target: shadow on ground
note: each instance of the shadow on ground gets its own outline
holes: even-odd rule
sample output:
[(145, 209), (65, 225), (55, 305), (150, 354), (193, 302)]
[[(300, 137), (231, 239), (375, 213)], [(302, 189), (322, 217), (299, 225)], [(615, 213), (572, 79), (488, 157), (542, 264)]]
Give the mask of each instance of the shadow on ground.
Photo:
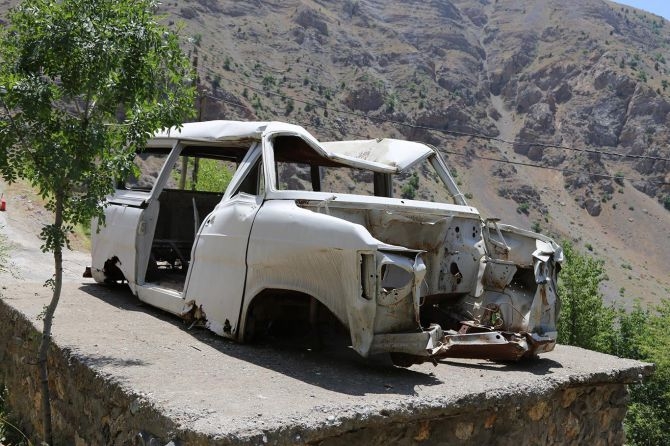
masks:
[[(419, 370), (394, 367), (386, 357), (365, 359), (343, 343), (327, 343), (320, 349), (312, 349), (306, 339), (271, 339), (259, 344), (241, 344), (215, 335), (204, 328), (198, 327), (191, 328), (183, 321), (177, 317), (141, 303), (125, 285), (104, 286), (96, 284), (84, 284), (79, 289), (113, 306), (124, 310), (144, 313), (186, 331), (197, 341), (191, 348), (200, 350), (197, 342), (215, 349), (224, 355), (262, 367), (318, 387), (348, 395), (382, 394), (417, 395), (417, 388), (445, 384), (442, 380), (433, 374), (426, 365)], [(487, 370), (523, 372), (533, 375), (552, 373), (550, 369), (562, 367), (559, 363), (545, 358), (540, 358), (520, 363), (498, 363), (483, 361), (476, 363), (454, 360), (443, 360), (438, 367), (462, 367), (477, 370)], [(108, 358), (89, 358), (92, 363), (104, 363)]]

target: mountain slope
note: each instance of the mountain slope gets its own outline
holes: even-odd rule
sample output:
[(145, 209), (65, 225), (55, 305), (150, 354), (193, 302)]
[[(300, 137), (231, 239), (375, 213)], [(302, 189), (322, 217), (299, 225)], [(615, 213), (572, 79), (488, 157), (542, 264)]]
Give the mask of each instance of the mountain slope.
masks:
[[(610, 280), (605, 290), (610, 299), (639, 297), (651, 302), (670, 294), (670, 214), (662, 205), (670, 206), (670, 23), (654, 15), (603, 0), (434, 0), (412, 1), (387, 0), (181, 1), (162, 3), (158, 11), (185, 36), (184, 47), (196, 58), (203, 97), (201, 119), (282, 119), (305, 126), (321, 140), (376, 137), (394, 137), (425, 141), (439, 148), (456, 173), (461, 186), (484, 216), (495, 216), (522, 227), (532, 227), (573, 242), (605, 259)], [(462, 132), (488, 138), (461, 136)]]

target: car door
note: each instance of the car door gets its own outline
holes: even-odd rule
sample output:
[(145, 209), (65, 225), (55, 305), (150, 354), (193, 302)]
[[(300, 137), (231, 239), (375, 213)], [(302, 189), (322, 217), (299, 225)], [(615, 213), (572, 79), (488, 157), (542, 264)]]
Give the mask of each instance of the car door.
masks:
[(248, 153), (234, 177), (223, 199), (203, 221), (194, 244), (184, 294), (186, 302), (193, 302), (204, 312), (208, 328), (219, 335), (233, 338), (237, 336), (240, 310), (243, 301), (246, 276), (246, 255), (250, 232), (256, 215), (263, 202), (261, 144), (256, 144)]
[[(104, 272), (107, 267), (107, 263), (111, 262), (120, 270), (133, 292), (137, 294), (137, 285), (142, 285), (145, 280), (146, 267), (150, 256), (150, 249), (159, 208), (158, 197), (165, 186), (166, 174), (179, 155), (178, 143), (176, 142), (170, 147), (163, 148), (165, 156), (155, 182), (149, 189), (137, 189), (116, 190), (115, 194), (108, 198), (105, 210), (105, 225), (101, 226), (95, 219), (92, 224), (92, 270), (95, 280), (100, 281), (119, 278), (107, 277)], [(159, 151), (154, 153), (160, 155)]]

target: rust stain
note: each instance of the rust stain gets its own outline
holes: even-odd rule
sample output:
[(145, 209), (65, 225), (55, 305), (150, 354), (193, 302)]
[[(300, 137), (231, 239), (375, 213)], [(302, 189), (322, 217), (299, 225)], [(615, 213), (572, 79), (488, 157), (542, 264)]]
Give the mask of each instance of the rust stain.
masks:
[(522, 358), (526, 354), (526, 350), (518, 344), (514, 343), (506, 343), (508, 344), (486, 345), (488, 344), (468, 345), (454, 345), (447, 349), (440, 357), (464, 358), (496, 360), (505, 361), (516, 361)]
[(545, 286), (541, 286), (540, 289), (540, 293), (542, 300), (542, 302), (544, 306), (548, 306), (549, 305), (547, 297), (546, 287)]
[(430, 437), (430, 426), (429, 421), (425, 420), (421, 422), (420, 421), (419, 426), (418, 432), (417, 434), (414, 438), (415, 441), (425, 441), (429, 439)]
[(485, 429), (491, 429), (495, 424), (496, 419), (497, 421), (497, 414), (493, 413), (486, 418), (484, 425)]

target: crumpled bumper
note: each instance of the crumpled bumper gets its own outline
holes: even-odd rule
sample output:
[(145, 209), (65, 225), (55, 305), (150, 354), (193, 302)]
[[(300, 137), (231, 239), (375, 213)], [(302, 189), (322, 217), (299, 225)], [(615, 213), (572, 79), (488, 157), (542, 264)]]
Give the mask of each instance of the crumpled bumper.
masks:
[(439, 325), (431, 325), (430, 329), (419, 332), (410, 333), (376, 334), (371, 347), (370, 354), (390, 352), (396, 365), (405, 366), (427, 362), (435, 362), (445, 358), (466, 358), (505, 361), (517, 361), (523, 358), (531, 358), (538, 354), (553, 350), (557, 340), (552, 336), (542, 336), (535, 333), (514, 333), (494, 330), (471, 333), (459, 333), (451, 330), (445, 333)]

